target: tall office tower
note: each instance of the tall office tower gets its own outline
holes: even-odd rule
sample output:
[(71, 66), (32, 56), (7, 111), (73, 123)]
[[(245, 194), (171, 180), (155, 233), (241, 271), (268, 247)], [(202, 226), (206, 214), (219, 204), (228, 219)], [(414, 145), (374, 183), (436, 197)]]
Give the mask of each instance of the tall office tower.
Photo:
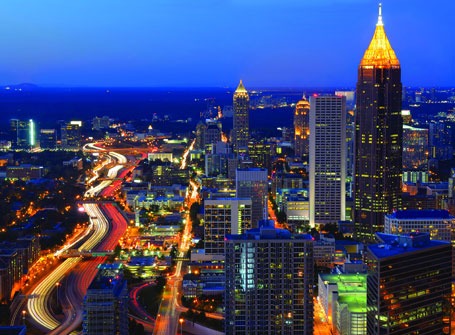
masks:
[(218, 142), (220, 142), (222, 138), (222, 125), (220, 121), (216, 120), (206, 120), (206, 127), (204, 133), (204, 140), (203, 138), (205, 152), (207, 153), (211, 152)]
[(295, 156), (300, 158), (308, 156), (309, 150), (309, 136), (310, 132), (309, 127), (309, 116), (310, 104), (304, 97), (301, 100), (297, 102), (294, 115), (294, 144)]
[(80, 129), (82, 126), (82, 121), (71, 121), (70, 123), (66, 123), (62, 125), (61, 130), (61, 144), (63, 148), (68, 149), (79, 149), (81, 145), (81, 136)]
[(267, 207), (268, 193), (268, 179), (267, 170), (262, 168), (245, 168), (245, 169), (236, 169), (236, 194), (238, 198), (250, 198), (252, 201), (252, 227), (254, 228), (258, 226), (258, 222), (264, 218), (264, 213)]
[(313, 242), (310, 235), (291, 235), (290, 231), (268, 227), (246, 231), (243, 235), (227, 235), (225, 242), (226, 253), (225, 270), (226, 278), (225, 301), (225, 335), (246, 334), (252, 335), (275, 334), (289, 335), (294, 334), (313, 335)]
[(366, 256), (369, 269), (367, 279), (367, 335), (407, 335), (411, 334), (430, 335), (450, 334), (451, 304), (451, 264), (452, 254), (450, 242), (431, 240), (429, 234), (423, 233), (413, 233), (401, 236), (378, 233), (377, 236), (381, 243), (368, 246)]
[(309, 163), (310, 171), (309, 175), (310, 187), (310, 226), (313, 227), (317, 224), (336, 223), (341, 220), (345, 221), (346, 177), (346, 115), (345, 104), (346, 98), (343, 96), (312, 96), (310, 99), (310, 140)]
[(54, 129), (40, 129), (40, 138), (39, 140), (40, 144), (40, 148), (45, 149), (55, 149), (57, 144), (56, 130)]
[(196, 136), (195, 149), (199, 150), (203, 150), (204, 148), (204, 139), (206, 126), (204, 122), (201, 121), (200, 120), (196, 126)]
[(428, 148), (428, 129), (420, 128), (413, 127), (408, 125), (403, 125), (403, 169), (408, 170), (414, 170), (418, 169), (423, 170), (427, 170), (428, 158), (429, 151)]
[(401, 106), (402, 89), (400, 64), (386, 36), (382, 20), (381, 6), (378, 20), (373, 38), (359, 65), (356, 100), (355, 131), (355, 140), (354, 199), (355, 203), (354, 220), (356, 231), (356, 238), (365, 241), (374, 241), (374, 233), (383, 231), (384, 215), (401, 208), (402, 149), (402, 129)]
[(10, 119), (10, 129), (11, 147), (14, 149), (29, 149), (36, 145), (35, 123), (31, 119), (27, 121), (26, 120)]
[(210, 255), (220, 260), (224, 260), (224, 239), (227, 234), (241, 234), (247, 229), (251, 229), (251, 215), (252, 203), (251, 199), (227, 198), (222, 198), (213, 200), (209, 199), (204, 200), (204, 246), (206, 255)]
[(234, 94), (233, 99), (233, 110), (234, 108), (233, 125), (232, 137), (233, 147), (234, 153), (238, 155), (246, 153), (248, 148), (249, 134), (249, 95), (242, 82), (241, 80)]
[(98, 266), (98, 273), (88, 288), (83, 303), (83, 321), (82, 323), (84, 335), (128, 335), (128, 303), (129, 299), (127, 287), (127, 283), (123, 276), (122, 264), (102, 264)]
[(429, 135), (430, 157), (439, 160), (449, 160), (453, 158), (453, 148), (452, 139), (453, 125), (449, 122), (445, 122), (445, 120), (440, 120), (438, 121), (434, 121), (430, 123), (429, 131)]

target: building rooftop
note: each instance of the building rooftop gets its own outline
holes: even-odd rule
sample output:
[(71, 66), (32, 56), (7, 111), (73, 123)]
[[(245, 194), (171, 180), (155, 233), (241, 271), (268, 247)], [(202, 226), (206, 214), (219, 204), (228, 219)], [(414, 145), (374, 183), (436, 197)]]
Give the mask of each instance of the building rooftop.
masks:
[(413, 209), (409, 210), (400, 210), (386, 216), (392, 219), (429, 219), (429, 218), (434, 219), (451, 219), (455, 218), (455, 217), (451, 215), (447, 210), (438, 210), (434, 209), (422, 210), (416, 210)]
[(397, 235), (381, 233), (376, 233), (376, 237), (383, 243), (377, 244), (372, 244), (368, 246), (368, 249), (377, 259), (386, 258), (413, 252), (425, 249), (429, 249), (444, 245), (450, 245), (449, 242), (434, 240), (430, 240), (430, 235), (427, 233), (411, 233), (403, 235)]
[(367, 278), (367, 274), (321, 274), (319, 275), (325, 284), (336, 284), (338, 293), (338, 302), (342, 304), (347, 304), (350, 312), (355, 313), (366, 313), (366, 308)]
[[(313, 237), (309, 234), (291, 234), (291, 232), (285, 229), (280, 229), (269, 226), (261, 226), (263, 227), (246, 230), (243, 234), (234, 235), (236, 234), (230, 234), (226, 235), (225, 240), (278, 240), (289, 239), (296, 240), (294, 239), (305, 240), (313, 240)], [(262, 220), (265, 221), (271, 221), (269, 220)]]

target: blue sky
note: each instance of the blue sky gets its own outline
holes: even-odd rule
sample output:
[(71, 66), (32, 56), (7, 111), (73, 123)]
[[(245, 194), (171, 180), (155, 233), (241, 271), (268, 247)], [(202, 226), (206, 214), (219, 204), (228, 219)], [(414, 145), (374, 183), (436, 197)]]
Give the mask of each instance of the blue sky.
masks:
[[(358, 63), (373, 34), (377, 17), (378, 1), (362, 0), (128, 0), (15, 0), (2, 2), (0, 9), (0, 84), (34, 83), (43, 85), (76, 86), (235, 86), (241, 77), (247, 87), (294, 87), (355, 86)], [(455, 51), (453, 18), (455, 0), (383, 0), (383, 11), (385, 29), (401, 63), (403, 84), (409, 86), (455, 86)]]

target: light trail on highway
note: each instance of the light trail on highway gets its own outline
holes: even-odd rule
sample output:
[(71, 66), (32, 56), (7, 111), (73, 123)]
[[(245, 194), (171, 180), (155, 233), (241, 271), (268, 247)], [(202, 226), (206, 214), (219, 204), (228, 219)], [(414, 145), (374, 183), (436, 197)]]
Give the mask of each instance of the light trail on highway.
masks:
[[(33, 298), (28, 300), (27, 307), (30, 316), (41, 329), (51, 330), (59, 326), (60, 322), (56, 320), (49, 308), (49, 298), (67, 272), (73, 268), (78, 263), (83, 259), (80, 257), (67, 259), (36, 286), (32, 293)], [(102, 241), (109, 231), (109, 223), (97, 204), (83, 204), (84, 208), (89, 216), (94, 232), (78, 249), (80, 252), (93, 249)]]

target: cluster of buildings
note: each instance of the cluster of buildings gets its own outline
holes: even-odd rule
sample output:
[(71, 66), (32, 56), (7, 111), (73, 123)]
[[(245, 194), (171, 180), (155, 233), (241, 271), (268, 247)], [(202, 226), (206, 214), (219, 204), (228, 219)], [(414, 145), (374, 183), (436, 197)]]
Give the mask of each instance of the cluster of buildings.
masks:
[[(334, 95), (314, 95), (299, 101), (295, 106), (294, 121), (294, 157), (272, 162), (273, 153), (279, 153), (279, 144), (271, 142), (251, 140), (248, 121), (249, 95), (241, 81), (233, 97), (233, 127), (230, 144), (226, 139), (219, 122), (212, 119), (198, 125), (196, 147), (205, 154), (205, 176), (201, 179), (203, 204), (204, 250), (193, 250), (189, 265), (192, 270), (183, 280), (183, 295), (189, 297), (224, 293), (225, 334), (313, 334), (315, 328), (314, 305), (321, 305), (334, 334), (450, 334), (451, 292), (455, 219), (448, 211), (452, 196), (450, 183), (428, 183), (428, 169), (431, 159), (441, 160), (453, 158), (448, 145), (445, 149), (444, 125), (433, 123), (425, 130), (409, 124), (409, 114), (401, 110), (402, 99), (401, 66), (386, 36), (380, 12), (374, 35), (359, 65), (355, 113), (346, 110), (354, 105), (352, 92), (338, 92)], [(277, 209), (287, 214), (284, 230), (268, 219), (269, 189)], [(334, 225), (342, 236), (355, 238), (350, 241), (339, 241), (332, 236), (300, 234), (314, 228), (324, 229), (325, 225)], [(330, 268), (331, 274), (315, 273), (315, 266)], [(260, 142), (262, 153), (254, 148)], [(319, 298), (314, 299), (316, 287)]]

